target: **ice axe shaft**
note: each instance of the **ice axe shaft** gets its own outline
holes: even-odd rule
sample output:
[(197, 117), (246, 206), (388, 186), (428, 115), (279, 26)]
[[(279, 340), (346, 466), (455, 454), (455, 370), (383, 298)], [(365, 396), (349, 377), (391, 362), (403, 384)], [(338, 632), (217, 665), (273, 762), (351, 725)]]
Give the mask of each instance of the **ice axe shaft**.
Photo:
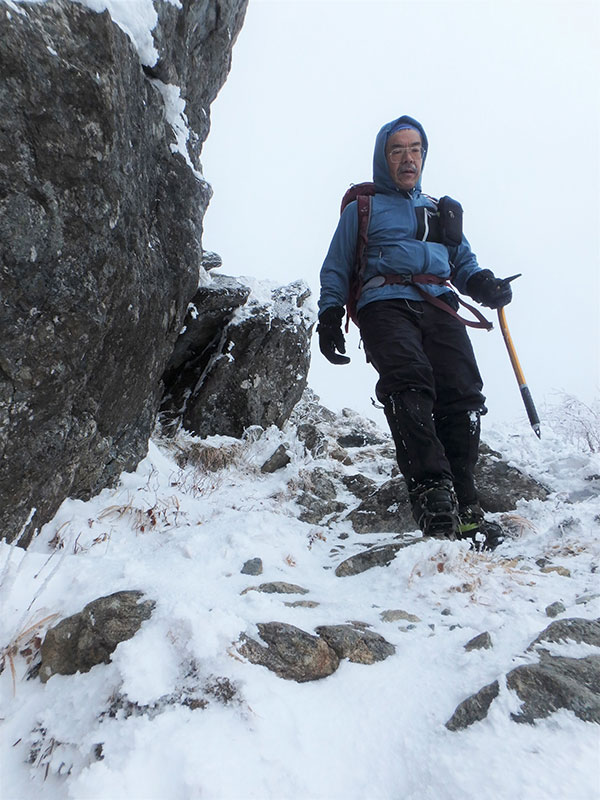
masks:
[(499, 323), (512, 365), (519, 387), (523, 401), (531, 426), (538, 438), (541, 438), (540, 427), (540, 423), (535, 406), (516, 353), (508, 327), (503, 307), (498, 309), (498, 315)]

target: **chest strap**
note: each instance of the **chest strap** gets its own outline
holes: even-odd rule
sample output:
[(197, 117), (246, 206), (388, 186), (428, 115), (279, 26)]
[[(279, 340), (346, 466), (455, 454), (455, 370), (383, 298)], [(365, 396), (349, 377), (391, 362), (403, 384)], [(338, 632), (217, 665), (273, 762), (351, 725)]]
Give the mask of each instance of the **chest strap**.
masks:
[(456, 295), (458, 302), (475, 316), (477, 321), (468, 319), (461, 316), (447, 303), (439, 297), (432, 294), (420, 287), (424, 284), (430, 284), (448, 287), (450, 291), (454, 290), (450, 282), (440, 277), (428, 274), (418, 274), (404, 273), (400, 274), (377, 275), (366, 282), (362, 287), (362, 291), (381, 287), (387, 285), (396, 284), (412, 286), (417, 290), (424, 300), (437, 307), (454, 317), (466, 326), (479, 329), (492, 330), (493, 326), (478, 309), (462, 300), (458, 295)]

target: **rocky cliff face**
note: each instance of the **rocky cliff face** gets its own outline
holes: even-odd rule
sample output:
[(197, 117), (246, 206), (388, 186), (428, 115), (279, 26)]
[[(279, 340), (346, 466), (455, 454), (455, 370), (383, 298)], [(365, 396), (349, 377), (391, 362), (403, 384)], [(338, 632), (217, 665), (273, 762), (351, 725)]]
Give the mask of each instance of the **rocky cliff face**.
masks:
[[(143, 65), (131, 40), (106, 12), (99, 14), (69, 0), (54, 0), (43, 4), (0, 4), (0, 435), (0, 537), (26, 546), (38, 526), (52, 517), (65, 496), (86, 498), (110, 483), (124, 470), (133, 468), (145, 454), (161, 396), (161, 379), (197, 287), (202, 253), (202, 220), (211, 189), (200, 177), (198, 155), (209, 126), (209, 106), (227, 75), (233, 42), (241, 26), (247, 0), (185, 0), (177, 5), (157, 0), (158, 21), (154, 29), (157, 62)], [(179, 86), (189, 130), (185, 149), (175, 135), (171, 101)]]

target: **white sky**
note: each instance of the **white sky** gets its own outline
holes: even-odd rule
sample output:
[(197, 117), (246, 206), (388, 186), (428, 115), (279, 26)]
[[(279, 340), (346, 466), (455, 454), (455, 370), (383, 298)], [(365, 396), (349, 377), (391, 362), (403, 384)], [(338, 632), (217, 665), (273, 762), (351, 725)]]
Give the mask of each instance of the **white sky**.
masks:
[[(234, 49), (231, 74), (212, 108), (212, 130), (203, 152), (204, 173), (215, 193), (205, 219), (204, 247), (221, 253), (224, 274), (265, 278), (285, 283), (302, 276), (318, 298), (319, 271), (338, 219), (340, 198), (350, 184), (371, 179), (374, 139), (381, 125), (402, 114), (411, 114), (425, 126), (430, 146), (423, 181), (423, 191), (436, 196), (450, 194), (465, 208), (465, 232), (481, 264), (502, 277), (522, 271), (507, 317), (523, 370), (539, 411), (562, 389), (589, 403), (600, 387), (600, 242), (600, 91), (600, 4), (593, 2), (422, 0), (418, 2), (250, 0), (246, 21)], [(353, 407), (385, 425), (382, 413), (371, 408), (376, 373), (365, 364), (355, 328), (347, 339), (352, 363), (345, 367), (330, 365), (314, 347), (309, 383), (329, 408)], [(471, 332), (485, 384), (491, 420), (512, 420), (524, 416), (520, 396), (497, 324), (493, 333)]]

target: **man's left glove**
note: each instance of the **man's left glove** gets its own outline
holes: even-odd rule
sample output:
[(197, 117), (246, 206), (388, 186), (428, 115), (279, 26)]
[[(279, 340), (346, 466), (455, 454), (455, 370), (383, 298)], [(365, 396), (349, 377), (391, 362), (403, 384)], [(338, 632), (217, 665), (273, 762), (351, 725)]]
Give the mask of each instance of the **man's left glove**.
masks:
[(338, 355), (336, 350), (340, 353), (345, 353), (345, 342), (342, 330), (342, 322), (344, 315), (344, 309), (339, 306), (328, 308), (320, 314), (317, 329), (319, 337), (319, 344), (321, 352), (332, 364), (345, 364), (350, 363), (350, 358), (344, 355)]
[(467, 293), (477, 302), (491, 309), (498, 309), (510, 303), (512, 299), (512, 290), (509, 282), (514, 278), (504, 279), (496, 278), (492, 272), (488, 269), (484, 269), (475, 273), (468, 279), (466, 287)]

